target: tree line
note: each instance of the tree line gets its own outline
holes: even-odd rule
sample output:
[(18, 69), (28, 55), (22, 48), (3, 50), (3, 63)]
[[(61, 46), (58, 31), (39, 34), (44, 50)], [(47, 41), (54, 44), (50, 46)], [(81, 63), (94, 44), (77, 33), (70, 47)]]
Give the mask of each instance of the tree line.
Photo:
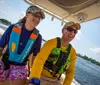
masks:
[(77, 55), (77, 56), (89, 61), (99, 66), (100, 66), (100, 62), (99, 62), (94, 59), (87, 57), (89, 56), (79, 54), (78, 52)]
[(0, 23), (5, 25), (10, 26), (11, 24), (11, 22), (5, 19), (0, 19)]

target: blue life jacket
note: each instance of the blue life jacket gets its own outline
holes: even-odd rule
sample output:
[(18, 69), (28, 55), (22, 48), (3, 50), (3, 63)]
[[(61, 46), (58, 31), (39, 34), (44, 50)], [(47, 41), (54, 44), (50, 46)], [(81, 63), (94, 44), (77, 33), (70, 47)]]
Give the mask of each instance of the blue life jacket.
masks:
[(8, 60), (12, 62), (22, 63), (25, 62), (26, 58), (28, 58), (28, 55), (34, 43), (38, 36), (39, 32), (37, 29), (34, 29), (31, 35), (30, 34), (30, 38), (29, 38), (27, 43), (24, 49), (21, 54), (16, 53), (18, 52), (18, 46), (20, 42), (18, 41), (20, 41), (20, 37), (22, 29), (22, 25), (24, 24), (20, 23), (20, 25), (18, 22), (13, 28), (11, 33), (10, 36), (9, 45), (8, 43), (9, 49), (9, 56)]

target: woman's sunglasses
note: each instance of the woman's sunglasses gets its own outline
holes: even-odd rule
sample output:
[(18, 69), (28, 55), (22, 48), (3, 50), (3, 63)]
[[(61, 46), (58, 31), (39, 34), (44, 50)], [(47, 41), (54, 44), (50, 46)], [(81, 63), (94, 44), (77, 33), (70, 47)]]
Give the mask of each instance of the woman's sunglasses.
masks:
[(68, 27), (64, 29), (67, 29), (67, 31), (72, 32), (74, 32), (76, 35), (78, 31), (74, 29), (71, 27)]

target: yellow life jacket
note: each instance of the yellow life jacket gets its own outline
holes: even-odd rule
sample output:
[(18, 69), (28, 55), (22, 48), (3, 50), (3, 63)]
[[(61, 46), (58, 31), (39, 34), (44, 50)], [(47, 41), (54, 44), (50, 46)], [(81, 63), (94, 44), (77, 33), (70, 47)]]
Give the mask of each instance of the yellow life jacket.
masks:
[(56, 48), (53, 49), (50, 54), (47, 60), (46, 61), (45, 66), (44, 64), (44, 69), (48, 70), (51, 74), (51, 76), (52, 74), (55, 78), (56, 74), (60, 74), (64, 73), (67, 68), (69, 67), (70, 63), (70, 55), (69, 54), (72, 47), (72, 46), (70, 43), (67, 49), (66, 50), (66, 51), (61, 50), (60, 45), (61, 47), (60, 39), (58, 36), (57, 40), (57, 44)]

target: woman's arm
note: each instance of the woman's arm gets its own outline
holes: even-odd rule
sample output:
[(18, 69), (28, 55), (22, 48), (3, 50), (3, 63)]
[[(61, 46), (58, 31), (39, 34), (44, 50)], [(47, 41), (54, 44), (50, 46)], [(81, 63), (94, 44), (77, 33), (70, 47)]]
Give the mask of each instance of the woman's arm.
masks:
[(6, 30), (2, 36), (0, 40), (0, 48), (3, 48), (8, 44), (10, 35), (11, 32), (13, 27), (14, 27), (14, 23), (13, 25), (9, 26)]

